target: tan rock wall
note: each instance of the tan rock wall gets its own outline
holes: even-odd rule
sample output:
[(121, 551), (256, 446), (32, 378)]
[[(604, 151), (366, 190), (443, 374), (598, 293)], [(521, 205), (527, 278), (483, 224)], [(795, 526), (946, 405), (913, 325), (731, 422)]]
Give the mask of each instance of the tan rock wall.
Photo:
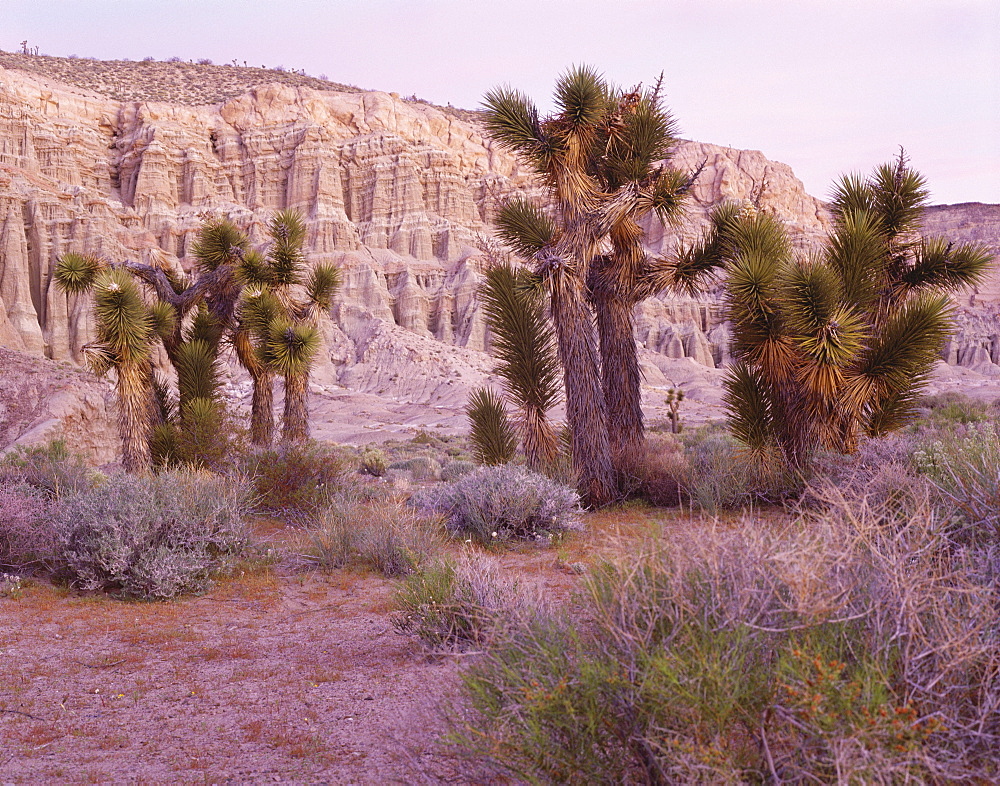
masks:
[[(533, 191), (532, 181), (515, 160), (486, 141), (477, 126), (428, 105), (405, 102), (378, 92), (336, 93), (278, 84), (260, 86), (221, 105), (200, 107), (141, 101), (117, 101), (29, 74), (0, 68), (0, 344), (35, 354), (81, 362), (80, 347), (94, 336), (86, 302), (57, 293), (50, 278), (56, 257), (69, 250), (184, 265), (194, 236), (205, 217), (226, 215), (245, 227), (256, 242), (263, 242), (265, 222), (275, 209), (296, 208), (308, 218), (310, 259), (340, 263), (346, 275), (335, 313), (346, 347), (375, 319), (410, 333), (462, 347), (483, 350), (488, 339), (476, 299), (479, 238), (489, 233), (489, 216), (499, 200), (515, 190)], [(674, 160), (689, 171), (702, 166), (687, 220), (669, 232), (652, 219), (646, 223), (650, 247), (667, 254), (677, 243), (697, 236), (711, 207), (723, 198), (745, 199), (759, 192), (761, 205), (786, 221), (802, 248), (815, 243), (830, 226), (822, 203), (808, 195), (789, 167), (759, 153), (685, 141)], [(638, 339), (650, 350), (716, 365), (724, 361), (726, 332), (716, 303), (661, 297), (640, 305)], [(331, 360), (346, 367), (357, 361), (358, 352), (330, 346)]]

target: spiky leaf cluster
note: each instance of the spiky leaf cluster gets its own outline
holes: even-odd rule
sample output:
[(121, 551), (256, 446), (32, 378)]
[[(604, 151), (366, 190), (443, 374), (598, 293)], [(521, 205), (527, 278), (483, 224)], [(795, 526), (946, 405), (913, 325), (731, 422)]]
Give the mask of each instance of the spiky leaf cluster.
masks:
[(476, 460), (483, 464), (494, 465), (509, 463), (516, 455), (517, 437), (508, 415), (501, 396), (490, 388), (481, 388), (473, 391), (470, 397), (466, 412), (470, 422), (470, 438)]
[(191, 251), (202, 271), (213, 271), (225, 264), (231, 264), (234, 260), (243, 258), (249, 251), (249, 241), (245, 234), (230, 221), (223, 219), (208, 221), (199, 232), (198, 238), (192, 247)]
[(497, 360), (496, 371), (503, 381), (505, 398), (516, 409), (518, 429), (529, 466), (539, 468), (552, 463), (558, 451), (556, 434), (547, 413), (558, 402), (560, 367), (540, 294), (532, 285), (531, 277), (525, 269), (503, 262), (490, 268), (479, 291), (487, 322), (493, 335), (492, 351)]
[[(978, 283), (991, 259), (984, 248), (968, 244), (957, 247), (944, 240), (921, 238), (919, 221), (928, 196), (922, 177), (910, 168), (903, 154), (893, 163), (881, 167), (868, 179), (853, 174), (842, 179), (833, 192), (834, 228), (821, 254), (809, 259), (795, 259), (782, 226), (775, 219), (752, 209), (729, 214), (702, 246), (724, 257), (728, 263), (726, 283), (728, 315), (733, 325), (733, 364), (725, 380), (726, 402), (733, 434), (751, 448), (762, 452), (779, 448), (790, 465), (802, 465), (819, 446), (851, 453), (861, 433), (873, 436), (901, 427), (911, 416), (920, 390), (950, 331), (950, 309), (945, 293)], [(689, 268), (698, 268), (694, 257)]]

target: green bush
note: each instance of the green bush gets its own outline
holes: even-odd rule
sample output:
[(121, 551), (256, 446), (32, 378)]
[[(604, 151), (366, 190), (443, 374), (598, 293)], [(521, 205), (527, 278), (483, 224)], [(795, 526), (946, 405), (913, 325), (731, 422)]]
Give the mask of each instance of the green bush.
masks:
[(151, 477), (120, 475), (63, 500), (54, 518), (57, 543), (57, 568), (73, 586), (86, 590), (101, 590), (141, 599), (163, 599), (204, 589), (213, 573), (227, 556), (240, 556), (250, 544), (245, 518), (248, 507), (248, 489), (242, 484), (204, 472), (170, 471)]
[(401, 461), (393, 462), (389, 468), (397, 470), (401, 470), (409, 472), (414, 480), (437, 480), (441, 479), (442, 468), (440, 463), (434, 458), (427, 456), (417, 456)]
[(831, 489), (823, 514), (807, 513), (784, 532), (746, 520), (738, 529), (676, 534), (645, 554), (630, 553), (593, 571), (581, 600), (583, 623), (570, 609), (499, 630), (485, 655), (464, 674), (464, 691), (473, 711), (452, 734), (457, 745), (519, 779), (545, 783), (994, 782), (1000, 775), (995, 749), (1000, 701), (999, 597), (990, 573), (973, 570), (975, 554), (957, 547), (926, 496), (912, 498), (905, 516), (870, 496), (848, 501)]
[(57, 498), (66, 494), (72, 494), (90, 486), (97, 474), (85, 465), (81, 456), (69, 452), (64, 441), (56, 440), (44, 445), (27, 447), (18, 446), (0, 460), (0, 483), (15, 484), (25, 484), (44, 492), (48, 497)]
[(576, 492), (526, 468), (514, 465), (485, 466), (452, 482), (420, 492), (412, 497), (410, 503), (421, 509), (445, 516), (447, 528), (454, 536), (473, 539), (484, 545), (513, 540), (540, 540), (569, 529), (579, 529), (579, 497)]
[(919, 473), (931, 481), (945, 506), (951, 506), (959, 512), (970, 535), (985, 535), (1000, 543), (1000, 425), (992, 422), (972, 422), (965, 425), (931, 432), (918, 445), (912, 455), (913, 463)]
[(388, 460), (385, 453), (380, 449), (368, 446), (361, 452), (361, 460), (362, 470), (368, 474), (377, 477), (383, 477), (388, 469)]
[(415, 635), (430, 647), (463, 647), (471, 644), (482, 645), (493, 639), (499, 631), (516, 623), (535, 618), (543, 608), (537, 596), (531, 594), (495, 560), (487, 557), (464, 555), (458, 562), (446, 561), (436, 562), (409, 576), (396, 592), (394, 602), (397, 612), (394, 621), (395, 628), (403, 633)]
[(342, 487), (350, 466), (340, 450), (326, 444), (314, 441), (308, 443), (284, 445), (274, 449), (257, 452), (248, 458), (246, 470), (257, 496), (257, 508), (263, 512), (293, 517), (307, 517), (316, 515), (324, 509)]
[(995, 419), (998, 413), (996, 405), (970, 398), (963, 394), (956, 392), (949, 392), (936, 395), (924, 397), (920, 403), (926, 421), (936, 427), (962, 425)]

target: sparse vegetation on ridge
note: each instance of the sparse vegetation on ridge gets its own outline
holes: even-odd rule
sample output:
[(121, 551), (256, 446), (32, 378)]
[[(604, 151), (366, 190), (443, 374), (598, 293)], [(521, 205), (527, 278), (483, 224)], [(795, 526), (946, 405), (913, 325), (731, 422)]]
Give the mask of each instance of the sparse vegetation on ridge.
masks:
[[(294, 87), (307, 87), (315, 90), (354, 93), (371, 92), (362, 88), (304, 74), (289, 70), (250, 65), (213, 64), (206, 62), (195, 63), (173, 58), (163, 61), (148, 59), (138, 61), (56, 57), (0, 51), (0, 67), (29, 72), (95, 92), (119, 101), (154, 101), (196, 106), (220, 103), (236, 97), (265, 84), (277, 83)], [(412, 96), (401, 100), (431, 105), (443, 112), (471, 122), (477, 119), (477, 112), (449, 107), (439, 107)]]

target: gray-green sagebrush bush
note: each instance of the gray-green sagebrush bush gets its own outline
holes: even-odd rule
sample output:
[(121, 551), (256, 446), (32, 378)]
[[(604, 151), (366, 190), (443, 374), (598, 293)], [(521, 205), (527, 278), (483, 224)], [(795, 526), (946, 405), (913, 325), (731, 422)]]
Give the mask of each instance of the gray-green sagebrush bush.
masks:
[(243, 484), (203, 472), (171, 471), (155, 476), (112, 476), (102, 483), (64, 499), (53, 519), (57, 542), (56, 563), (59, 572), (74, 586), (84, 590), (101, 590), (141, 599), (164, 599), (205, 589), (212, 573), (227, 556), (239, 556), (251, 545), (245, 517), (248, 510), (249, 490)]
[(995, 782), (1000, 772), (995, 752), (1000, 741), (1000, 602), (994, 577), (981, 569), (980, 555), (956, 545), (924, 492), (886, 508), (870, 496), (847, 501), (831, 490), (822, 514), (810, 513), (783, 533), (748, 521), (739, 528), (681, 535), (602, 566), (591, 575), (582, 601), (583, 621), (564, 610), (505, 629), (463, 678), (472, 713), (457, 724), (452, 739), (465, 750), (530, 783), (648, 783), (839, 782), (844, 783)]
[(484, 466), (449, 483), (421, 491), (410, 500), (416, 508), (444, 515), (447, 529), (456, 537), (468, 537), (485, 544), (516, 540), (536, 540), (579, 526), (580, 499), (576, 492), (524, 467), (512, 465)]
[(13, 571), (20, 573), (31, 571), (50, 565), (55, 553), (55, 537), (51, 519), (52, 501), (37, 489), (25, 484), (14, 485), (0, 481), (0, 571)]

